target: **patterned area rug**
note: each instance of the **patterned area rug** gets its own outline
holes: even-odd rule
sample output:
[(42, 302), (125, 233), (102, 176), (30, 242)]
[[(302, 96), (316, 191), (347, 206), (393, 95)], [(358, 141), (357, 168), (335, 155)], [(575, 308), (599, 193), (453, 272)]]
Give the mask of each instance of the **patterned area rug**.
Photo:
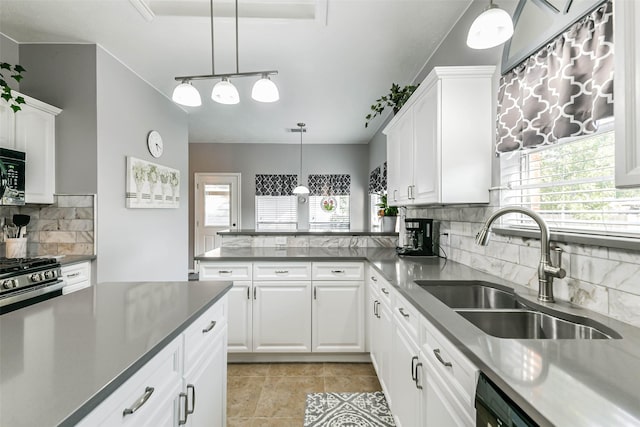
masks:
[(384, 395), (381, 391), (372, 393), (317, 393), (307, 394), (306, 402), (304, 427), (396, 427)]

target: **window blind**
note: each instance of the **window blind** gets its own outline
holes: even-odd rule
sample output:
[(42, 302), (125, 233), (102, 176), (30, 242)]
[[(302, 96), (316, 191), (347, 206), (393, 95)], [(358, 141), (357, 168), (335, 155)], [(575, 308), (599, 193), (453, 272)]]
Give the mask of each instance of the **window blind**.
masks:
[[(624, 236), (640, 236), (640, 189), (616, 189), (614, 178), (615, 149), (613, 130), (537, 149), (501, 154), (501, 173), (503, 189), (501, 193), (501, 205), (518, 205), (530, 208), (541, 214), (552, 229), (565, 231)], [(522, 228), (537, 227), (529, 218), (521, 215), (508, 215), (502, 218), (502, 226)]]
[[(348, 195), (340, 196), (309, 196), (309, 228), (312, 230), (350, 230), (350, 200)], [(326, 207), (329, 202), (331, 207)]]
[(297, 196), (256, 196), (256, 229), (261, 230), (296, 230), (297, 226)]

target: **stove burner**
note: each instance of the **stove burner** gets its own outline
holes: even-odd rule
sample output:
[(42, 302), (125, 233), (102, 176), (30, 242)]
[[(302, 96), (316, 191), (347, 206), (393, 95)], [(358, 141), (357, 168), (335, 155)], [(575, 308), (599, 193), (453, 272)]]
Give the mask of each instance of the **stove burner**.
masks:
[(8, 258), (0, 257), (0, 274), (3, 274), (15, 272), (19, 272), (45, 266), (51, 266), (57, 264), (56, 258)]

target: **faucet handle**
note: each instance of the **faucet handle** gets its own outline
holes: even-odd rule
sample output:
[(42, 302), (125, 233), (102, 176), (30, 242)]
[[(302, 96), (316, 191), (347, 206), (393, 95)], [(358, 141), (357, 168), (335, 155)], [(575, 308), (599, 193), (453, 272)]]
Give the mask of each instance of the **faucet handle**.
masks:
[(559, 247), (554, 247), (550, 254), (551, 267), (550, 271), (555, 277), (560, 278), (564, 278), (566, 275), (566, 271), (562, 267), (562, 257), (563, 249)]

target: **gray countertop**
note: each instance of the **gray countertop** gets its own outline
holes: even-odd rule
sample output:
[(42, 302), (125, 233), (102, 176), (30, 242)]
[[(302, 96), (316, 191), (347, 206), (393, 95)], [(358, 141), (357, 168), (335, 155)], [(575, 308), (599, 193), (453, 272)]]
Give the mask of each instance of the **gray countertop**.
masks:
[(315, 230), (295, 230), (291, 231), (277, 230), (270, 230), (270, 231), (250, 229), (244, 229), (240, 230), (231, 230), (221, 231), (216, 234), (224, 236), (262, 236), (266, 235), (271, 236), (275, 235), (288, 236), (333, 236), (337, 237), (360, 236), (398, 236), (398, 232), (376, 232), (360, 230), (337, 230), (333, 231)]
[(487, 335), (416, 284), (415, 280), (438, 281), (487, 281), (512, 288), (532, 306), (543, 306), (535, 300), (537, 291), (504, 280), (458, 263), (437, 258), (398, 258), (392, 249), (376, 248), (349, 249), (345, 248), (289, 248), (282, 250), (271, 248), (224, 248), (195, 257), (201, 261), (234, 261), (299, 259), (318, 260), (367, 260), (462, 352), (537, 422), (541, 425), (569, 426), (640, 425), (640, 329), (577, 306), (563, 302), (543, 305), (547, 308), (593, 319), (618, 332), (623, 339), (599, 340), (535, 340), (501, 339)]
[(98, 258), (94, 255), (66, 255), (59, 258), (58, 258), (60, 263), (62, 266), (75, 264), (87, 261), (92, 261)]
[(73, 426), (173, 339), (209, 307), (230, 289), (232, 282), (128, 282), (124, 283), (105, 283), (46, 301), (3, 315), (0, 319), (0, 426), (24, 427)]

